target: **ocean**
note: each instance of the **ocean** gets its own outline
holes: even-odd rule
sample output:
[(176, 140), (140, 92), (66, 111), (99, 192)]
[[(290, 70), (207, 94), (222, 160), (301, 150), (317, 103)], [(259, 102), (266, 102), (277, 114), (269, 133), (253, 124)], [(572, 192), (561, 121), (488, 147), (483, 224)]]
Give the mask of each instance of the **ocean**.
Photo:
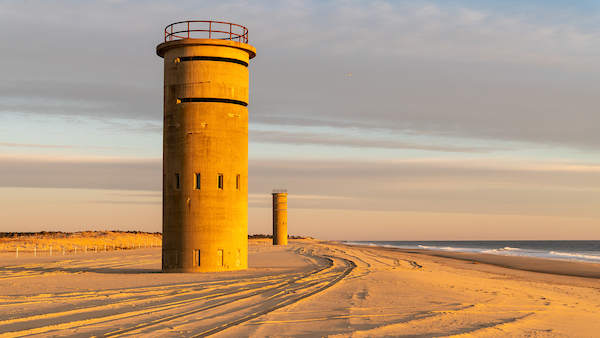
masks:
[(600, 264), (600, 241), (597, 240), (589, 241), (582, 240), (578, 241), (567, 241), (560, 240), (558, 241), (343, 241), (343, 243), (353, 245), (367, 245), (408, 249), (423, 249), (443, 251), (493, 254), (500, 255), (533, 257), (559, 260), (583, 262)]

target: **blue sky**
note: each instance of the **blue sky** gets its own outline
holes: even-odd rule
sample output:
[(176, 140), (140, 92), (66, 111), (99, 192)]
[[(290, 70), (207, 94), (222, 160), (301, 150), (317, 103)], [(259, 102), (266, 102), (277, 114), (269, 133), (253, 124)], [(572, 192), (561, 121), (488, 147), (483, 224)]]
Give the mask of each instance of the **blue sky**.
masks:
[[(154, 54), (167, 24), (183, 20), (214, 20), (238, 23), (250, 29), (250, 42), (259, 52), (250, 65), (249, 232), (269, 232), (269, 191), (274, 188), (289, 188), (291, 224), (299, 224), (291, 233), (339, 240), (337, 229), (366, 220), (376, 210), (388, 220), (353, 235), (380, 239), (392, 233), (399, 239), (600, 239), (600, 139), (598, 135), (600, 96), (600, 26), (598, 1), (130, 1), (0, 1), (0, 34), (5, 52), (0, 55), (0, 197), (6, 203), (4, 213), (14, 213), (1, 224), (3, 230), (78, 230), (111, 228), (160, 231), (160, 190), (162, 145), (162, 59)], [(54, 212), (22, 217), (17, 216), (49, 195), (55, 197)], [(433, 229), (458, 229), (440, 238), (417, 234), (420, 220)], [(535, 234), (532, 218), (556, 224), (551, 231)], [(87, 202), (86, 214), (67, 216), (74, 200)], [(113, 215), (110, 225), (91, 221), (89, 213)], [(509, 217), (518, 230), (503, 232), (498, 220)], [(480, 222), (468, 229), (460, 227), (460, 216)], [(25, 193), (39, 188), (36, 199)], [(129, 205), (131, 215), (119, 217)], [(322, 221), (334, 230), (325, 232)], [(332, 226), (327, 219), (342, 220)]]

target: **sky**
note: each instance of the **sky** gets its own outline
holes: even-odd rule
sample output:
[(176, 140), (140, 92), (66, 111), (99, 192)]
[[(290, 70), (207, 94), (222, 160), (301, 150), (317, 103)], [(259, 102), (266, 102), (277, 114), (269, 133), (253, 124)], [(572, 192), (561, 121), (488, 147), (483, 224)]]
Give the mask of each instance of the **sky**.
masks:
[(164, 40), (164, 26), (183, 20), (211, 20), (237, 23), (249, 28), (249, 43), (257, 49), (257, 56), (250, 61), (249, 146), (249, 234), (271, 233), (271, 189), (289, 189), (289, 234), (336, 240), (600, 240), (600, 30), (600, 1), (499, 0), (428, 1), (252, 1), (0, 0), (0, 188), (0, 231), (161, 230), (162, 130), (163, 60), (156, 55), (156, 46)]

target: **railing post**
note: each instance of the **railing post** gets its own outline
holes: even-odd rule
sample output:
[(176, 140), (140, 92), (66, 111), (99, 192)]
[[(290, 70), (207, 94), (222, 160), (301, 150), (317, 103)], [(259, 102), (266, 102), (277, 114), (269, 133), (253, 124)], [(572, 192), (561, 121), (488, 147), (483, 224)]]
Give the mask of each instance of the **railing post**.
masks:
[(232, 23), (228, 24), (230, 25), (230, 41), (232, 41)]
[(190, 37), (190, 21), (187, 22), (187, 26), (188, 40)]
[(209, 21), (209, 39), (211, 39), (212, 29), (212, 21)]

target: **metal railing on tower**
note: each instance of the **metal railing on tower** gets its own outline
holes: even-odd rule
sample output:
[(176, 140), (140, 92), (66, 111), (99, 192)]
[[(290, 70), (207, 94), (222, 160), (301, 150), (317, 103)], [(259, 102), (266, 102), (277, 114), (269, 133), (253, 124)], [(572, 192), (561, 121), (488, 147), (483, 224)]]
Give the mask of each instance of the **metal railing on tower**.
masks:
[(246, 27), (232, 23), (215, 21), (200, 21), (184, 21), (178, 22), (168, 25), (165, 29), (165, 42), (177, 40), (190, 39), (214, 39), (234, 41), (248, 43), (248, 30)]

